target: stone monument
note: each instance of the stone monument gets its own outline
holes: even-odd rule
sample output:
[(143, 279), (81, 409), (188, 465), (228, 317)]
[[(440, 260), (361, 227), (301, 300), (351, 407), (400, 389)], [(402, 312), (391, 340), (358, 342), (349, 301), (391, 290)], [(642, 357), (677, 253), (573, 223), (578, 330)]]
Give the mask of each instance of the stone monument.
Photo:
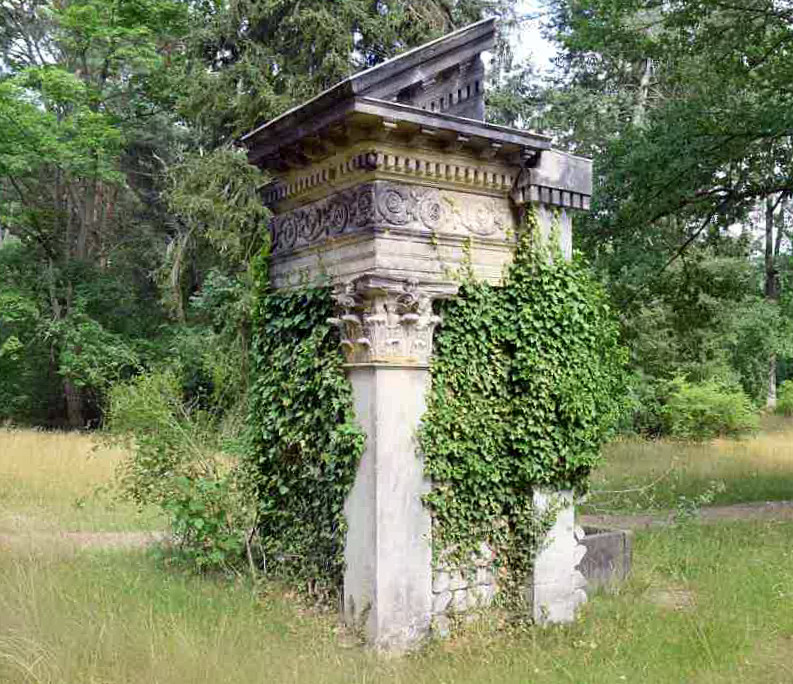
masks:
[[(481, 54), (494, 46), (495, 21), (488, 18), (355, 75), (244, 136), (250, 160), (274, 178), (263, 190), (264, 201), (271, 210), (271, 276), (274, 287), (282, 289), (328, 281), (333, 284), (339, 312), (333, 322), (339, 327), (358, 419), (367, 436), (366, 449), (345, 508), (348, 524), (343, 600), (346, 620), (363, 626), (369, 641), (380, 648), (406, 648), (419, 641), (446, 612), (487, 604), (498, 587), (487, 564), (471, 580), (432, 566), (430, 514), (420, 500), (431, 485), (424, 476), (415, 436), (425, 407), (434, 329), (441, 321), (433, 312), (433, 300), (454, 295), (464, 273), (499, 284), (513, 255), (521, 213), (529, 203), (536, 209), (543, 230), (549, 233), (553, 216), (560, 223), (563, 254), (571, 255), (571, 212), (588, 209), (591, 192), (591, 161), (552, 149), (547, 136), (484, 122), (484, 69)], [(532, 492), (537, 507), (562, 507), (527, 588), (537, 621), (568, 621), (584, 595), (578, 566), (584, 551), (575, 538), (572, 501), (568, 492)]]

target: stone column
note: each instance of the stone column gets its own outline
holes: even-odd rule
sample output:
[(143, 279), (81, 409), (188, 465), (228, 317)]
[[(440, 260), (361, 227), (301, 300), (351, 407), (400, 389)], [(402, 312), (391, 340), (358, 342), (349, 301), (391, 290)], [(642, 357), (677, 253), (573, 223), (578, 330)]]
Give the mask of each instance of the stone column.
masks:
[[(534, 622), (541, 625), (571, 622), (575, 616), (576, 608), (586, 601), (586, 580), (578, 568), (586, 552), (586, 548), (576, 535), (574, 493), (570, 490), (557, 490), (546, 488), (537, 488), (533, 495), (534, 507), (538, 514), (549, 512), (555, 516), (554, 524), (548, 532), (535, 558), (533, 570), (527, 589), (528, 598)], [(525, 199), (525, 197), (544, 197), (547, 201), (552, 195), (530, 187), (523, 190), (524, 201), (521, 206), (522, 211), (534, 210), (543, 239), (557, 239), (563, 258), (572, 259), (572, 224), (571, 217), (565, 208)]]
[(420, 286), (417, 280), (365, 276), (337, 287), (335, 296), (340, 314), (333, 322), (339, 327), (358, 419), (368, 438), (354, 485), (344, 506), (348, 527), (345, 551), (344, 612), (348, 624), (363, 628), (369, 642), (379, 649), (404, 650), (419, 642), (429, 631), (432, 607), (431, 517), (421, 500), (429, 488), (417, 446), (416, 432), (425, 409), (433, 331), (440, 320), (432, 311), (433, 298), (453, 294), (455, 287), (442, 285)]

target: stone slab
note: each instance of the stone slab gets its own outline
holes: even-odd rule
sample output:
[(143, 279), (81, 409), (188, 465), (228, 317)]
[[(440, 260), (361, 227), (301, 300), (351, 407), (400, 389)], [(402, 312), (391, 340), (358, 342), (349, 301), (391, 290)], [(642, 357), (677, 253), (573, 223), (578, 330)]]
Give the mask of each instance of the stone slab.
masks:
[(580, 565), (580, 570), (586, 579), (588, 592), (624, 581), (629, 575), (632, 563), (633, 532), (627, 530), (596, 528), (589, 527), (584, 529), (585, 535), (579, 542), (588, 550)]

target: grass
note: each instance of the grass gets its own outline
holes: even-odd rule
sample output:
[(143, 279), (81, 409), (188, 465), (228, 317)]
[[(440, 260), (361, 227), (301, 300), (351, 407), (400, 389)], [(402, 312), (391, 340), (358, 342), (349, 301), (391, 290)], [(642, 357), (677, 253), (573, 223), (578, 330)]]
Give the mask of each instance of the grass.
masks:
[(613, 443), (606, 448), (603, 466), (593, 473), (592, 490), (586, 509), (590, 511), (613, 510), (650, 510), (676, 507), (683, 497), (692, 500), (710, 491), (713, 504), (729, 504), (766, 501), (793, 500), (793, 419), (766, 418), (765, 430), (757, 435), (740, 440), (717, 440), (702, 444), (689, 444), (663, 440), (655, 441), (624, 439)]
[[(615, 592), (594, 595), (574, 624), (546, 629), (524, 628), (498, 632), (474, 623), (465, 633), (402, 659), (382, 659), (359, 647), (355, 637), (340, 628), (335, 615), (308, 610), (284, 589), (271, 584), (260, 587), (179, 572), (142, 550), (92, 550), (76, 552), (43, 539), (27, 546), (4, 545), (0, 526), (0, 684), (246, 684), (255, 682), (513, 684), (532, 682), (594, 684), (630, 682), (712, 684), (747, 682), (766, 684), (793, 681), (793, 522), (754, 521), (702, 526), (692, 523), (637, 532), (632, 577)], [(52, 529), (132, 530), (144, 525), (132, 510), (108, 507), (105, 497), (90, 494), (108, 480), (122, 453), (94, 450), (94, 442), (86, 436), (3, 431), (0, 435), (0, 521), (16, 520), (16, 531), (47, 524)], [(600, 482), (646, 483), (657, 472), (647, 460), (661, 457), (701, 484), (721, 478), (738, 498), (776, 490), (744, 488), (739, 479), (757, 471), (761, 482), (790, 481), (791, 468), (785, 460), (793, 423), (785, 422), (772, 433), (736, 444), (717, 442), (703, 447), (619, 443), (611, 447), (613, 458), (598, 475)], [(686, 485), (682, 474), (673, 489), (666, 484), (668, 497), (678, 497)]]
[(592, 599), (574, 625), (543, 630), (530, 628), (500, 634), (473, 626), (469, 633), (404, 659), (379, 659), (358, 647), (338, 629), (334, 616), (311, 614), (280, 589), (254, 593), (244, 584), (228, 584), (166, 570), (142, 552), (99, 552), (66, 558), (44, 554), (0, 557), (0, 682), (133, 684), (293, 682), (516, 683), (540, 681), (602, 684), (608, 682), (693, 683), (793, 681), (793, 550), (793, 523), (766, 523), (676, 527), (644, 533), (637, 540), (635, 573), (617, 594), (601, 594)]
[(0, 534), (21, 531), (68, 531), (78, 532), (143, 530), (162, 528), (164, 522), (151, 510), (140, 512), (131, 504), (120, 503), (109, 489), (115, 469), (123, 458), (123, 453), (117, 450), (101, 448), (92, 437), (74, 433), (0, 429)]

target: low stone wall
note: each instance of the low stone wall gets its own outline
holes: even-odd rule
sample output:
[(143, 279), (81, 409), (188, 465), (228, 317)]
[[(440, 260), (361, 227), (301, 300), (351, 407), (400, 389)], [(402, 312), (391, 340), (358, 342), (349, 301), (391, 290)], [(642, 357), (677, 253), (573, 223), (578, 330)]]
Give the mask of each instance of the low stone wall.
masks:
[(489, 553), (476, 559), (470, 567), (462, 569), (458, 568), (438, 567), (433, 570), (433, 615), (441, 614), (452, 611), (457, 613), (489, 605), (492, 601), (496, 591), (496, 572), (493, 561), (492, 555)]
[(439, 566), (433, 569), (432, 600), (433, 627), (439, 635), (444, 636), (448, 633), (451, 617), (470, 615), (474, 611), (486, 608), (492, 604), (498, 590), (497, 575), (493, 554), (487, 546), (483, 545), (481, 553), (469, 565), (463, 568), (457, 567)]

